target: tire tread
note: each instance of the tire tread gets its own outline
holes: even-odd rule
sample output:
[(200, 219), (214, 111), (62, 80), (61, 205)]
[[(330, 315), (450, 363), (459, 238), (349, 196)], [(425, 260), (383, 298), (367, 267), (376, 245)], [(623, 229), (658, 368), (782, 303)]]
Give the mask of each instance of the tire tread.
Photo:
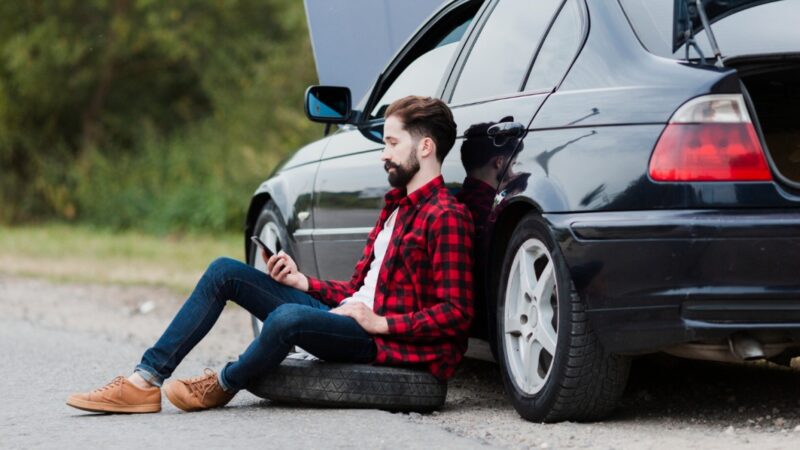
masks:
[(572, 329), (570, 335), (571, 344), (567, 364), (567, 374), (560, 384), (560, 388), (555, 403), (544, 419), (546, 423), (566, 420), (591, 421), (600, 419), (612, 412), (623, 392), (626, 385), (630, 362), (628, 358), (606, 353), (589, 325), (587, 316), (584, 310), (585, 306), (575, 290), (574, 286), (570, 286), (570, 301), (572, 305)]
[(249, 386), (248, 390), (257, 396), (281, 403), (304, 405), (355, 408), (375, 408), (396, 411), (409, 411), (426, 412), (440, 408), (445, 403), (447, 384), (438, 380), (429, 373), (414, 369), (287, 359), (276, 369)]

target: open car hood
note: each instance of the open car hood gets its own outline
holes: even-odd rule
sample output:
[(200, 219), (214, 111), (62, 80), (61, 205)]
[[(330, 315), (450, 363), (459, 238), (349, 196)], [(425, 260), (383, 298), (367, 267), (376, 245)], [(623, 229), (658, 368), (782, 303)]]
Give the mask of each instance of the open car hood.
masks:
[[(673, 52), (677, 51), (688, 39), (687, 32), (691, 26), (691, 34), (695, 34), (704, 28), (697, 10), (697, 4), (695, 0), (674, 0), (673, 35)], [(725, 17), (743, 10), (779, 0), (701, 0), (710, 25)]]
[(305, 8), (315, 62), (320, 84), (350, 87), (353, 101), (357, 101), (367, 93), (380, 72), (416, 29), (443, 4), (444, 0), (305, 0)]

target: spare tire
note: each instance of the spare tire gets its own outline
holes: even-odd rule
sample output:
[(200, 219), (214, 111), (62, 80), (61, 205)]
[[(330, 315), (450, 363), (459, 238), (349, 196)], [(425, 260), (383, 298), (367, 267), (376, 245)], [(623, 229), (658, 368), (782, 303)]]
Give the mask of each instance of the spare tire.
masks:
[(254, 382), (247, 389), (255, 395), (280, 403), (346, 408), (372, 408), (393, 411), (407, 411), (426, 412), (440, 408), (445, 402), (448, 384), (439, 380), (427, 372), (415, 369), (359, 364), (351, 364), (291, 359), (285, 359), (278, 368)]

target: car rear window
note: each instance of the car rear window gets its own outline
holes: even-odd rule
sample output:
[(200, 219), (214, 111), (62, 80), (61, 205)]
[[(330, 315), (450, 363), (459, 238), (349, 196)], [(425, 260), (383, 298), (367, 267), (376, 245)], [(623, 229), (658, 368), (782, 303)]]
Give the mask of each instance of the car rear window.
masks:
[(457, 82), (451, 102), (455, 104), (516, 92), (520, 90), (532, 58), (556, 11), (563, 0), (506, 0), (497, 4), (475, 42)]
[[(800, 16), (800, 0), (783, 0), (753, 7), (733, 14), (714, 22), (711, 26), (723, 56), (776, 53), (800, 52), (800, 28), (798, 20)], [(684, 59), (686, 55), (685, 45), (672, 53), (673, 14), (674, 0), (619, 0), (637, 36), (646, 49), (657, 55), (677, 59)], [(696, 34), (695, 38), (706, 58), (713, 57), (706, 32), (702, 30)], [(696, 59), (700, 57), (695, 50), (690, 50), (689, 59)]]
[(580, 47), (584, 33), (584, 26), (582, 14), (582, 8), (578, 0), (567, 0), (550, 30), (544, 42), (535, 59), (534, 64), (524, 87), (524, 91), (549, 91), (557, 85), (564, 75)]

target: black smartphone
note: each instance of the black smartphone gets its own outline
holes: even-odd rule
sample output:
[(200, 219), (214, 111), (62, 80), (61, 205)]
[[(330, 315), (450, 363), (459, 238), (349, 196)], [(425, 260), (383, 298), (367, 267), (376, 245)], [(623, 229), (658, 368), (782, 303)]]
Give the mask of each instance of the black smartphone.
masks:
[(258, 236), (254, 235), (250, 237), (251, 241), (258, 245), (266, 254), (267, 258), (273, 257), (274, 253)]

